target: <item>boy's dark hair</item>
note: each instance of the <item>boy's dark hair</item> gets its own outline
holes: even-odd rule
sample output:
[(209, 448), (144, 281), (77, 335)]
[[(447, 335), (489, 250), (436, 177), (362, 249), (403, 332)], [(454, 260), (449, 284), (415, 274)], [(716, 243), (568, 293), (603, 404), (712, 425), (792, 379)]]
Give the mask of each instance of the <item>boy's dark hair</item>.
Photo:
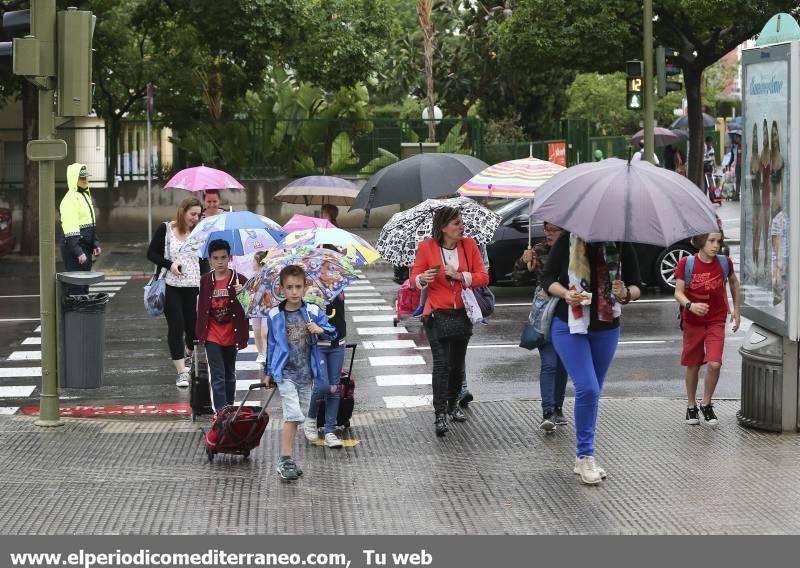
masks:
[(208, 252), (209, 258), (215, 251), (225, 250), (230, 257), (231, 249), (230, 245), (225, 239), (216, 239), (210, 242), (208, 248)]
[[(707, 242), (708, 238), (711, 233), (706, 233), (691, 237), (690, 241), (693, 246), (699, 250), (703, 248)], [(720, 232), (721, 237), (720, 242), (720, 247), (724, 246), (724, 233)]]
[(210, 194), (215, 195), (218, 197), (220, 197), (220, 191), (217, 189), (209, 189), (204, 191), (204, 196)]
[(280, 284), (284, 286), (285, 279), (291, 277), (300, 277), (305, 283), (306, 276), (305, 272), (300, 266), (294, 265), (289, 265), (280, 270), (279, 276)]

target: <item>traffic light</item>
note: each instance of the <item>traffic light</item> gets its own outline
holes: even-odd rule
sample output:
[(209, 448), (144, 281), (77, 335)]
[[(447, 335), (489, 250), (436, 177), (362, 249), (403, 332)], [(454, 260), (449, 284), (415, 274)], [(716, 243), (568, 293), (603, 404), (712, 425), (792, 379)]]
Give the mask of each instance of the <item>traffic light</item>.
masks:
[(641, 110), (643, 107), (643, 66), (642, 61), (637, 60), (626, 61), (626, 107), (630, 110)]
[(91, 114), (92, 102), (92, 40), (96, 18), (90, 11), (82, 11), (75, 8), (69, 8), (65, 11), (58, 11), (57, 18), (58, 56), (57, 85), (57, 114), (62, 117), (85, 116)]
[[(14, 36), (25, 35), (30, 34), (30, 10), (20, 10), (5, 12), (2, 19), (2, 28), (3, 36), (10, 39)], [(13, 64), (13, 41), (8, 41), (0, 42), (0, 62), (7, 64)]]
[(658, 98), (664, 97), (669, 92), (682, 90), (683, 86), (681, 82), (673, 81), (669, 80), (669, 77), (681, 74), (681, 69), (679, 65), (679, 60), (680, 54), (679, 50), (672, 48), (666, 48), (659, 46), (656, 50), (657, 93)]

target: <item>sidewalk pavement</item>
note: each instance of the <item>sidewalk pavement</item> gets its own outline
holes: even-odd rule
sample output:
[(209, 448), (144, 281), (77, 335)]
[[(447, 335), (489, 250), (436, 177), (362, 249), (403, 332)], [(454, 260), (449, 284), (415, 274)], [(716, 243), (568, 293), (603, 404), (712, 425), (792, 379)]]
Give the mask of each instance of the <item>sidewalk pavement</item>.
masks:
[[(599, 486), (584, 486), (572, 472), (575, 433), (571, 425), (545, 436), (537, 427), (535, 400), (474, 403), (468, 409), (470, 422), (453, 425), (446, 438), (436, 439), (430, 409), (395, 409), (356, 413), (348, 436), (358, 444), (338, 450), (311, 446), (302, 438), (297, 441), (296, 458), (305, 475), (291, 485), (279, 480), (274, 467), (279, 446), (280, 406), (276, 399), (270, 406), (271, 421), (260, 446), (248, 459), (218, 455), (212, 464), (206, 458), (199, 426), (183, 419), (157, 422), (66, 419), (63, 428), (40, 429), (26, 416), (0, 417), (2, 432), (0, 494), (6, 513), (0, 520), (2, 534), (547, 534), (797, 533), (800, 529), (800, 436), (767, 433), (741, 428), (734, 419), (739, 402), (721, 400), (716, 407), (721, 421), (718, 427), (685, 425), (681, 400), (603, 399), (600, 408), (597, 455), (610, 477)], [(567, 416), (572, 419), (572, 401), (568, 399)]]

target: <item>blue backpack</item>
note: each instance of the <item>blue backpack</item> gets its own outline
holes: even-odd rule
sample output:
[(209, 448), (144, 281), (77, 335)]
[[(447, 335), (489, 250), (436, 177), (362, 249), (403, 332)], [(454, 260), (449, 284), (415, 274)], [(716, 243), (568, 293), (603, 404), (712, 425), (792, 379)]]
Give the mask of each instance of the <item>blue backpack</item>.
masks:
[[(686, 260), (684, 275), (684, 280), (686, 288), (688, 289), (692, 278), (696, 255), (690, 255)], [(719, 263), (723, 273), (723, 287), (729, 276), (729, 266), (728, 257), (723, 255), (716, 255), (716, 258)], [(679, 307), (678, 316), (680, 330), (683, 330), (683, 307)]]

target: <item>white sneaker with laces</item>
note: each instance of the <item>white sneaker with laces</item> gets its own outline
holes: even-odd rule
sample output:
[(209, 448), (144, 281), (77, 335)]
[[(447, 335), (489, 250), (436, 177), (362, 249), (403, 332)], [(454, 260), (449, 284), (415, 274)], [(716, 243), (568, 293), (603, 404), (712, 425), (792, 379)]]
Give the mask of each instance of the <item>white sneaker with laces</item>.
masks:
[(325, 442), (328, 448), (341, 448), (343, 445), (342, 441), (337, 437), (335, 433), (329, 433), (331, 432), (325, 434)]
[[(600, 475), (602, 479), (606, 479), (608, 476), (606, 471), (601, 465), (597, 463), (595, 458), (595, 464), (596, 468)], [(573, 471), (575, 474), (579, 474), (579, 458), (576, 458), (575, 465)]]
[(317, 426), (316, 418), (313, 419), (307, 418), (306, 419), (303, 426), (303, 431), (305, 436), (308, 441), (313, 442), (319, 440), (319, 434)]
[(176, 382), (176, 386), (184, 388), (189, 386), (191, 381), (191, 372), (187, 369), (177, 374)]
[(602, 477), (593, 456), (582, 456), (576, 460), (576, 463), (573, 472), (581, 476), (581, 481), (585, 484), (593, 485), (598, 484), (602, 481)]

